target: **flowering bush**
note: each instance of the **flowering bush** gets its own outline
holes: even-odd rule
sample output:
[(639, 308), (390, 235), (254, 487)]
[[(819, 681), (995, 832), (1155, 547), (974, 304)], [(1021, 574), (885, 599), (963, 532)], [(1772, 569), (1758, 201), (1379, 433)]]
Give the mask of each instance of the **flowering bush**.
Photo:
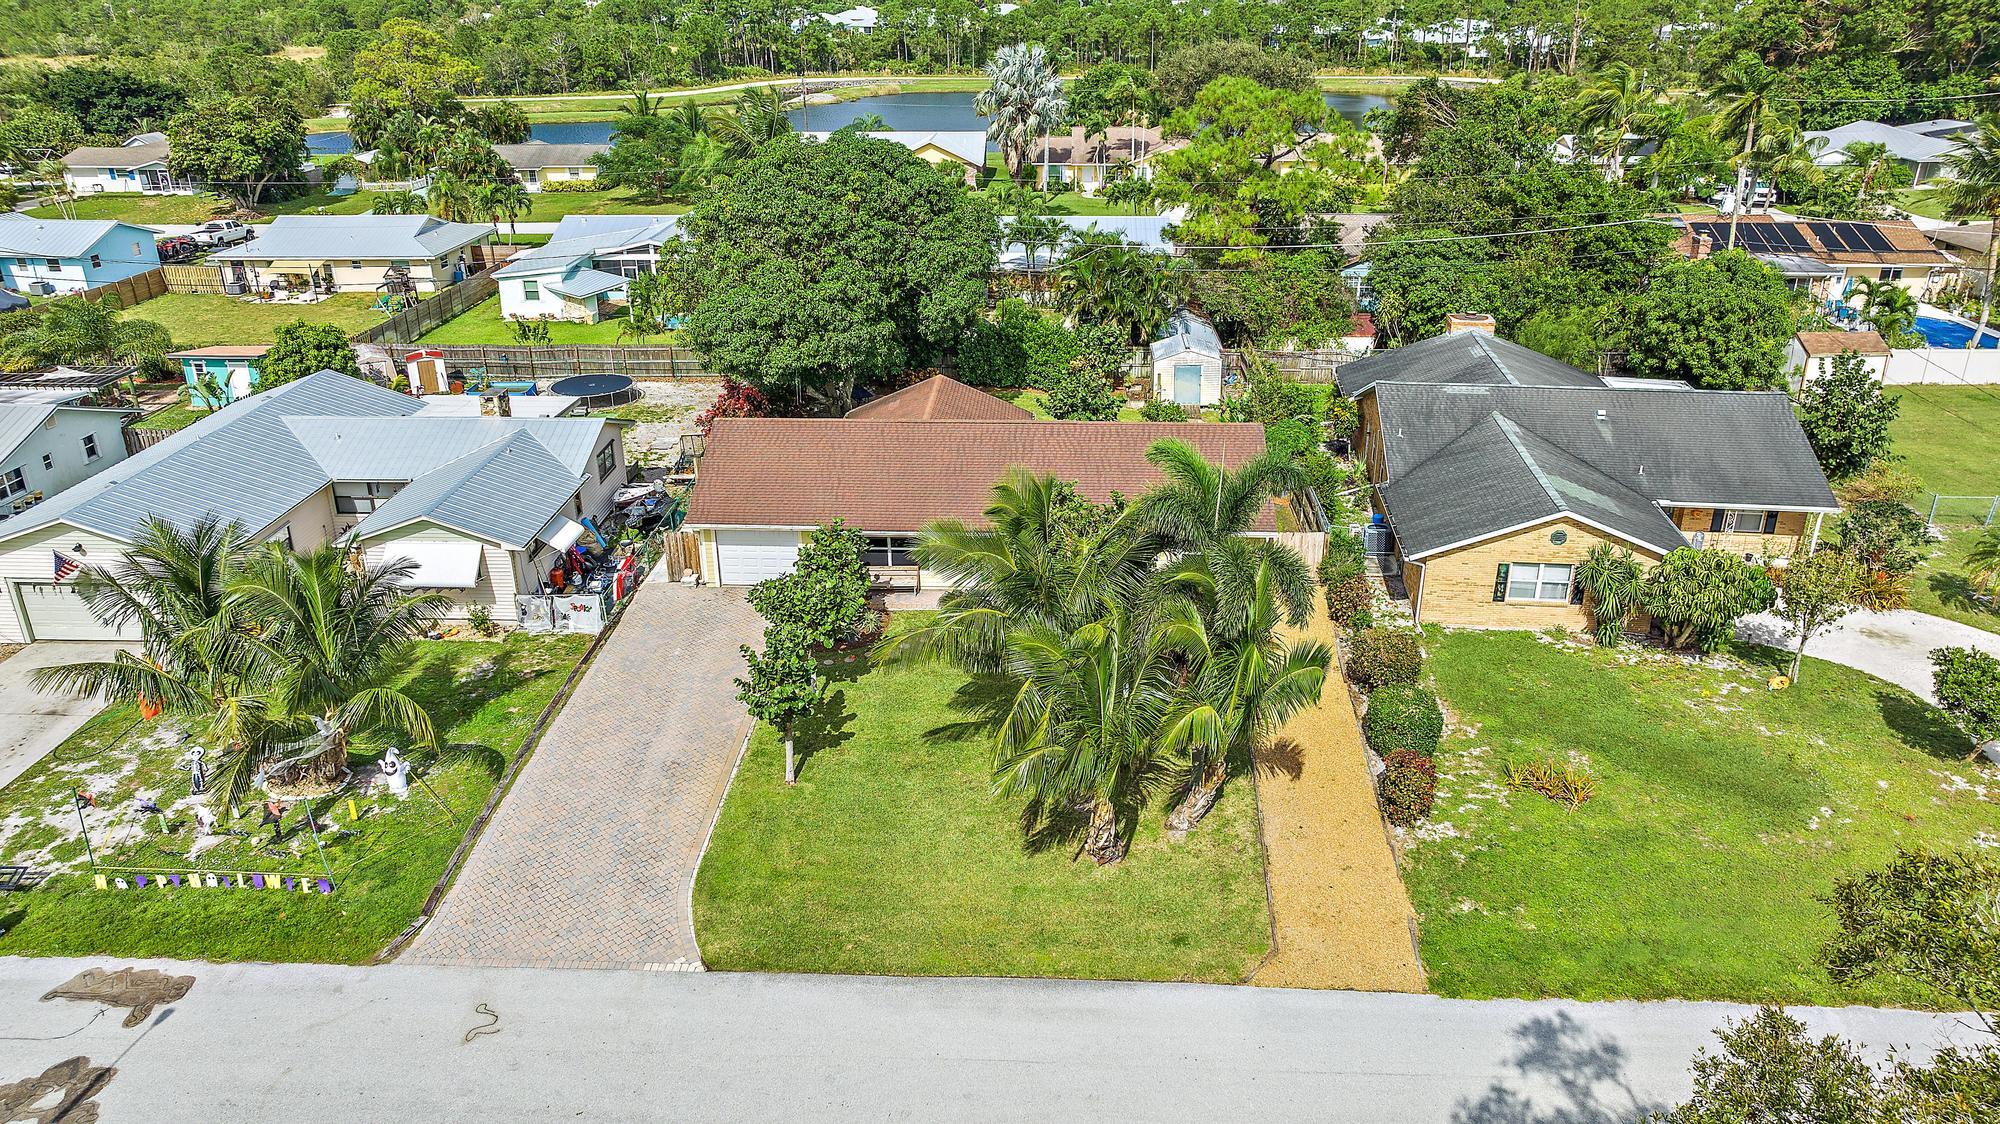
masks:
[(768, 416), (770, 409), (769, 401), (763, 393), (752, 385), (725, 376), (723, 387), (714, 404), (696, 417), (695, 422), (700, 432), (706, 436), (714, 421), (720, 418), (743, 418)]

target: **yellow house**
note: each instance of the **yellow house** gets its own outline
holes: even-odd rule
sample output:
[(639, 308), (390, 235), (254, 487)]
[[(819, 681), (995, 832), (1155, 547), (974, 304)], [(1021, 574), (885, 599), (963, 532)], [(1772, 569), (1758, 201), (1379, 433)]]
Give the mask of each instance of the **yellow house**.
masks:
[(1682, 547), (1726, 549), (1754, 560), (1778, 560), (1813, 547), (1823, 517), (1839, 507), (1784, 393), (1702, 391), (1674, 381), (1599, 377), (1473, 327), (1389, 351), (1340, 367), (1340, 388), (1360, 405), (1360, 449), (1374, 493), (1375, 532), (1364, 538), (1389, 572), (1400, 572), (1418, 622), (1490, 628), (1588, 627), (1575, 569), (1595, 544), (1612, 543), (1651, 563)]
[(528, 192), (539, 192), (554, 183), (595, 181), (599, 171), (594, 158), (610, 151), (610, 144), (561, 144), (531, 141), (526, 143), (495, 145), (494, 152), (513, 169)]
[[(968, 188), (976, 187), (985, 168), (987, 143), (986, 133), (978, 131), (882, 130), (861, 132), (863, 136), (903, 145), (919, 158), (935, 167), (945, 168), (962, 178)], [(808, 131), (800, 134), (807, 138), (824, 141), (833, 135), (831, 131)]]

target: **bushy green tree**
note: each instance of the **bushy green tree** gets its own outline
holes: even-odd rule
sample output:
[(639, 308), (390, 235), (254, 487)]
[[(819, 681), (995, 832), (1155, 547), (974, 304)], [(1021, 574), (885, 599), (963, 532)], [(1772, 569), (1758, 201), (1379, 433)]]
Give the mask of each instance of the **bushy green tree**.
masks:
[(187, 95), (177, 84), (133, 70), (94, 65), (78, 65), (55, 68), (42, 77), (39, 90), (42, 102), (76, 117), (84, 131), (123, 138), (146, 129), (158, 128), (185, 104)]
[(1345, 335), (1353, 325), (1354, 295), (1341, 276), (1342, 260), (1339, 254), (1320, 250), (1292, 251), (1267, 250), (1231, 269), (1196, 275), (1196, 291), (1202, 306), (1226, 341), (1262, 347), (1320, 347)]
[(1975, 744), (1970, 759), (2000, 747), (2000, 658), (1976, 649), (1960, 647), (1942, 647), (1929, 652), (1933, 668), (1933, 693), (1945, 714)]
[(1735, 622), (1744, 615), (1770, 608), (1777, 592), (1762, 567), (1753, 565), (1727, 550), (1682, 548), (1672, 551), (1648, 572), (1640, 590), (1640, 604), (1663, 629), (1670, 646), (1707, 653), (1717, 651), (1730, 640)]
[(1795, 402), (1801, 424), (1829, 480), (1843, 481), (1865, 470), (1874, 460), (1888, 453), (1893, 440), (1891, 428), (1900, 408), (1900, 400), (1884, 394), (1880, 381), (1856, 352), (1845, 351), (1835, 357), (1829, 368), (1806, 383)]
[(1814, 634), (1861, 606), (1865, 593), (1863, 577), (1851, 556), (1837, 549), (1828, 548), (1795, 558), (1779, 574), (1777, 584), (1781, 595), (1773, 611), (1791, 626), (1797, 637), (1788, 675), (1795, 683), (1800, 678), (1804, 650)]
[(205, 102), (174, 116), (167, 124), (170, 170), (177, 178), (209, 184), (216, 191), (253, 205), (263, 200), (271, 188), (288, 189), (299, 179), (307, 154), (302, 118), (295, 104), (282, 99), (244, 95)]
[(1819, 952), (1819, 961), (1837, 981), (1855, 983), (1888, 976), (1919, 985), (1956, 1009), (1968, 1010), (1984, 1021), (1989, 1032), (2000, 1034), (2000, 937), (1993, 923), (1994, 902), (2000, 899), (2000, 864), (1990, 857), (1965, 851), (1899, 850), (1895, 858), (1881, 869), (1838, 877), (1826, 901), (1833, 909), (1836, 931)]
[(740, 650), (747, 664), (747, 678), (737, 678), (738, 698), (756, 719), (773, 723), (779, 730), (784, 744), (784, 780), (788, 786), (796, 783), (795, 732), (798, 722), (811, 714), (818, 701), (820, 690), (818, 665), (811, 651), (812, 641), (800, 628), (775, 622), (766, 628), (761, 652), (744, 645)]
[(932, 360), (964, 338), (978, 320), (996, 258), (997, 222), (986, 203), (897, 144), (842, 132), (821, 145), (785, 136), (766, 144), (722, 185), (701, 198), (684, 220), (699, 297), (687, 321), (688, 341), (721, 370), (752, 383), (776, 400), (797, 402), (809, 395), (844, 413), (857, 381), (878, 381)]
[(1834, 1035), (1811, 1040), (1803, 1023), (1777, 1008), (1765, 1007), (1749, 1018), (1732, 1022), (1716, 1033), (1722, 1047), (1720, 1052), (1698, 1051), (1693, 1063), (1695, 1090), (1688, 1101), (1660, 1117), (1664, 1124), (1745, 1124), (1750, 1121), (1793, 1121), (1817, 1124), (1869, 1124), (1879, 1118), (1880, 1098), (1871, 1068), (1852, 1046)]
[(345, 334), (336, 325), (310, 323), (302, 319), (278, 327), (274, 334), (274, 341), (258, 364), (259, 389), (267, 389), (297, 380), (322, 370), (329, 370), (355, 377), (361, 376), (355, 351)]
[(1269, 88), (1306, 93), (1315, 90), (1311, 65), (1299, 56), (1272, 51), (1253, 43), (1235, 39), (1191, 45), (1166, 56), (1153, 74), (1153, 92), (1160, 111), (1170, 112), (1193, 104), (1200, 93), (1219, 77), (1243, 78)]
[(752, 605), (771, 625), (794, 630), (813, 646), (827, 649), (855, 638), (866, 617), (869, 579), (861, 558), (865, 539), (838, 519), (809, 533), (799, 550), (792, 572), (754, 585), (748, 597)]
[(1648, 288), (1635, 299), (1635, 317), (1627, 353), (1632, 372), (1641, 376), (1684, 380), (1699, 388), (1729, 390), (1771, 390), (1784, 385), (1785, 349), (1796, 329), (1800, 298), (1774, 269), (1743, 251), (1728, 251), (1699, 260), (1671, 261), (1661, 267)]

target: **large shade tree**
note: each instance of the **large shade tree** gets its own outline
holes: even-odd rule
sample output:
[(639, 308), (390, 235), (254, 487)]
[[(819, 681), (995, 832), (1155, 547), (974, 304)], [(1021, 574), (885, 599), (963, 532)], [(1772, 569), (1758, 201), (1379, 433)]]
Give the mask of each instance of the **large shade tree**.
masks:
[[(1980, 307), (1980, 323), (1990, 323), (1995, 285), (2000, 282), (2000, 112), (1990, 112), (1978, 118), (1976, 131), (1961, 140), (1959, 146), (1945, 157), (1953, 175), (1944, 181), (1940, 194), (1952, 216), (1964, 219), (1984, 218), (1989, 223), (1985, 259), (1986, 281)], [(1969, 338), (1966, 347), (1974, 347), (1976, 340)]]
[(682, 224), (693, 246), (688, 265), (699, 295), (687, 322), (689, 341), (723, 371), (754, 384), (773, 399), (803, 408), (809, 398), (844, 413), (857, 381), (881, 380), (934, 358), (969, 333), (985, 303), (987, 278), (994, 265), (998, 225), (985, 202), (967, 193), (953, 177), (919, 160), (901, 145), (842, 132), (822, 144), (783, 136), (765, 145), (722, 186), (702, 197)]

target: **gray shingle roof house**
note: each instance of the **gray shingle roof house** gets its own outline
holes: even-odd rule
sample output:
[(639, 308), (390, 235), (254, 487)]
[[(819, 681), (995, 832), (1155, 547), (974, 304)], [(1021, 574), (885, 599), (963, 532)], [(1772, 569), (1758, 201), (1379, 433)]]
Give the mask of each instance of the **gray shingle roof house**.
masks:
[(533, 590), (553, 553), (543, 536), (568, 520), (604, 516), (626, 476), (619, 422), (595, 418), (523, 418), (434, 415), (424, 410), (422, 400), (344, 375), (325, 371), (235, 402), (90, 479), (0, 525), (0, 640), (85, 639), (109, 634), (82, 610), (70, 584), (55, 580), (51, 560), (57, 551), (91, 566), (113, 563), (153, 516), (182, 527), (209, 516), (237, 523), (258, 540), (287, 540), (300, 550), (342, 540), (376, 557), (408, 557), (420, 564), (413, 583), (452, 591), (463, 608), (484, 604), (498, 621), (515, 620), (514, 595)]
[(539, 141), (531, 141), (517, 144), (494, 145), (494, 152), (515, 171), (528, 191), (539, 192), (548, 184), (570, 181), (595, 181), (599, 172), (594, 158), (610, 151), (612, 145), (604, 143), (559, 144)]
[(1393, 553), (1420, 620), (1485, 627), (1582, 626), (1585, 616), (1573, 596), (1574, 567), (1594, 544), (1611, 543), (1652, 561), (1687, 545), (1717, 547), (1755, 558), (1781, 558), (1811, 546), (1823, 517), (1839, 507), (1783, 393), (1702, 391), (1676, 382), (1599, 377), (1476, 330), (1440, 336), (1341, 367), (1340, 386), (1361, 405), (1361, 453), (1376, 491), (1377, 516), (1393, 530)]
[(502, 317), (597, 321), (606, 300), (622, 299), (624, 287), (631, 277), (654, 270), (660, 247), (678, 236), (679, 219), (674, 216), (566, 216), (548, 243), (519, 252), (496, 272)]

